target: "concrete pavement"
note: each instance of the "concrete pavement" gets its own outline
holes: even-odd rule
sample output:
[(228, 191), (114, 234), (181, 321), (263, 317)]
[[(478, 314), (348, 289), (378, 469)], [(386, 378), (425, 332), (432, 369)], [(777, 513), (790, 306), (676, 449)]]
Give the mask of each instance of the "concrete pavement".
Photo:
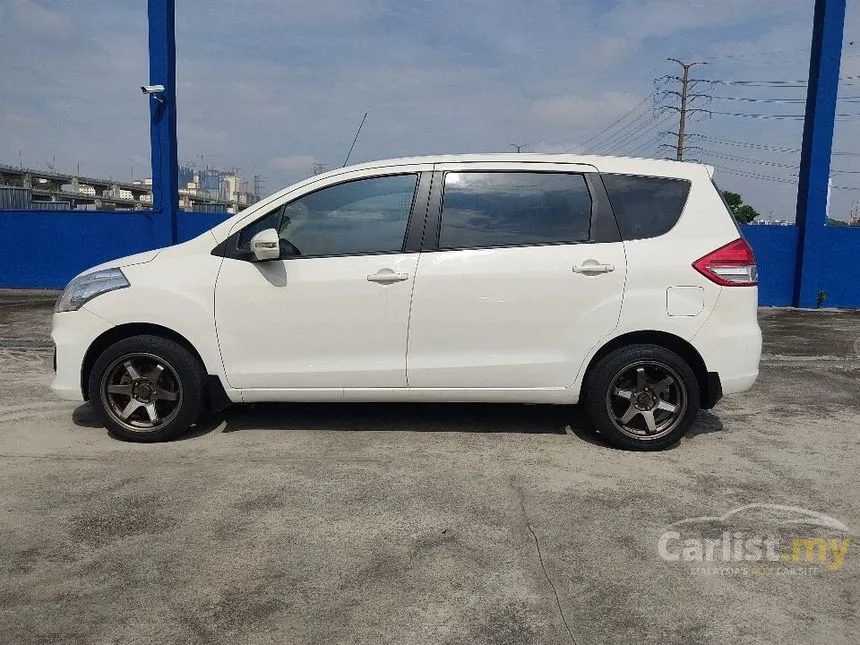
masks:
[[(854, 346), (860, 335), (859, 314), (762, 310), (766, 357), (758, 385), (747, 395), (727, 397), (711, 412), (703, 412), (693, 432), (675, 448), (659, 453), (629, 453), (609, 448), (591, 435), (579, 411), (543, 406), (457, 405), (261, 405), (232, 408), (181, 440), (159, 445), (126, 444), (110, 439), (87, 408), (53, 400), (49, 391), (51, 353), (46, 342), (53, 294), (0, 293), (0, 643), (434, 643), (856, 643), (860, 557), (852, 540), (840, 570), (776, 563), (770, 574), (697, 574), (690, 563), (661, 559), (657, 545), (667, 526), (689, 517), (717, 516), (747, 504), (769, 503), (820, 511), (856, 532), (860, 524), (860, 460), (858, 456), (860, 361)], [(776, 569), (818, 573), (773, 576)], [(750, 531), (774, 530), (758, 519)]]

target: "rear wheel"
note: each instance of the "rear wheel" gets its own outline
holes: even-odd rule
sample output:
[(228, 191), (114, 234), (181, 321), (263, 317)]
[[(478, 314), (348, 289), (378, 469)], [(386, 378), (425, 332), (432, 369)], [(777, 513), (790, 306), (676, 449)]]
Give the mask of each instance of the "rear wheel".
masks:
[(585, 407), (594, 426), (607, 441), (624, 448), (644, 450), (655, 450), (674, 444), (692, 427), (699, 409), (700, 394), (698, 382), (691, 368), (680, 356), (660, 346), (643, 344), (630, 346), (616, 350), (600, 360), (589, 373), (585, 385)]
[(204, 374), (198, 359), (184, 347), (174, 341), (157, 336), (141, 335), (119, 341), (105, 350), (95, 363), (89, 377), (89, 399), (99, 419), (113, 436), (130, 441), (149, 442), (163, 441), (175, 437), (197, 421), (203, 409), (204, 393)]

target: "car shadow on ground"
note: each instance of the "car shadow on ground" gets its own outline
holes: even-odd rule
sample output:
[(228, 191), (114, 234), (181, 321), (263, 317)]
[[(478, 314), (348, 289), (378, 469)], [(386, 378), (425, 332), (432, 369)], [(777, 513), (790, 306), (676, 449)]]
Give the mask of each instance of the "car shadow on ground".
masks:
[[(220, 412), (207, 415), (177, 440), (193, 439), (213, 432), (230, 433), (242, 431), (276, 430), (350, 432), (438, 432), (546, 434), (568, 434), (595, 445), (610, 447), (593, 429), (582, 408), (578, 406), (465, 403), (266, 403), (234, 405)], [(708, 411), (701, 411), (687, 438), (724, 431), (720, 418)], [(100, 424), (89, 404), (83, 404), (73, 412), (73, 422), (80, 427), (98, 428)]]

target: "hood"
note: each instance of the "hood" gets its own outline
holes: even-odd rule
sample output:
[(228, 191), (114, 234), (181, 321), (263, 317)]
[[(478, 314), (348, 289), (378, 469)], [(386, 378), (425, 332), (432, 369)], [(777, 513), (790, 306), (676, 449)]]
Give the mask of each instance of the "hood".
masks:
[(79, 276), (85, 275), (100, 270), (110, 268), (119, 268), (132, 265), (144, 264), (153, 260), (164, 249), (162, 248), (151, 250), (126, 256), (105, 262), (90, 268), (80, 273)]

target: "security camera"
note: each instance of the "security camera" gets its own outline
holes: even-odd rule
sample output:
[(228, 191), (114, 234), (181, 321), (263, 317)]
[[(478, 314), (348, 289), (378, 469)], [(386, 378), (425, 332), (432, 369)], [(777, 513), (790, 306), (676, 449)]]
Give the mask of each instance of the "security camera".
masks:
[(158, 84), (159, 85), (149, 85), (141, 86), (140, 88), (143, 94), (152, 95), (156, 95), (164, 92), (166, 88), (162, 85)]

